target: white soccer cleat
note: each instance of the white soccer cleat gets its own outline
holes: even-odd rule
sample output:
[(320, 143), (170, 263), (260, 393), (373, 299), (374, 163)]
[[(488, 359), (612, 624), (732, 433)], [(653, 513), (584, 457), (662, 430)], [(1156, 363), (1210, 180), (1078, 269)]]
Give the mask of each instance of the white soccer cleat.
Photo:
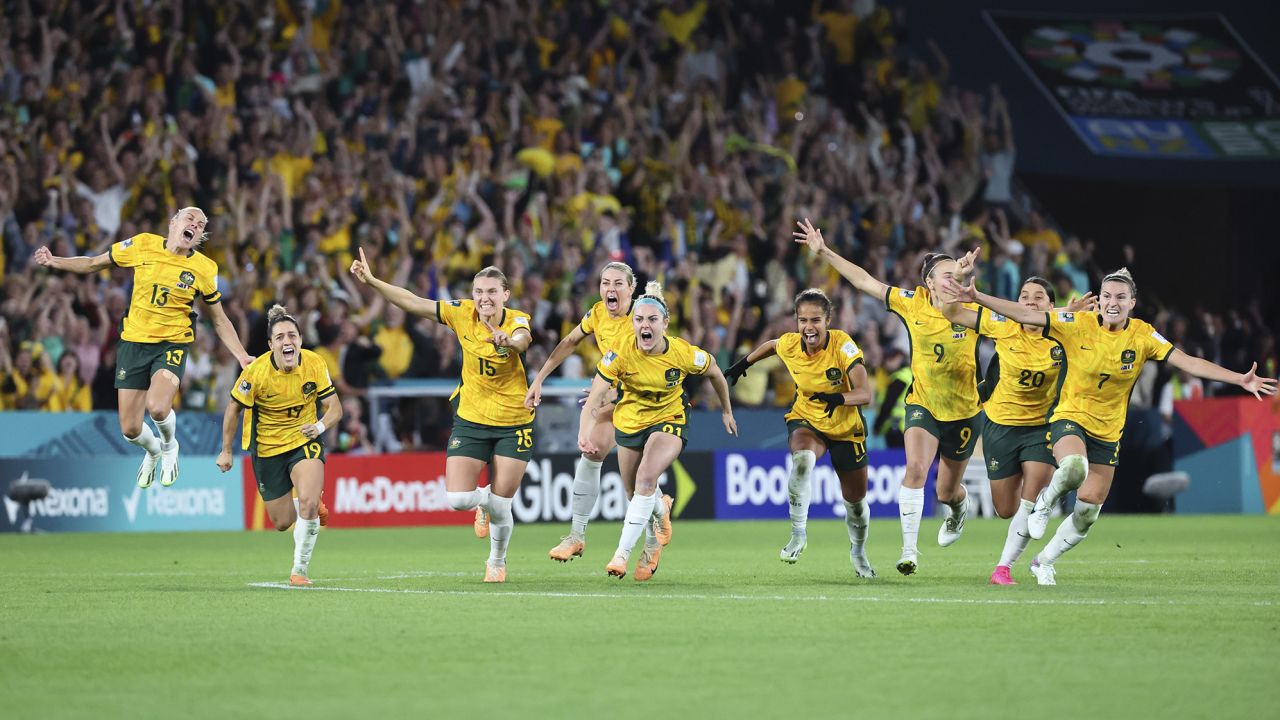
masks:
[(793, 533), (789, 541), (780, 552), (779, 556), (781, 561), (791, 564), (795, 564), (807, 545), (807, 534)]
[(904, 550), (901, 557), (896, 566), (898, 572), (905, 576), (915, 574), (918, 568), (918, 552), (915, 550)]
[(966, 498), (958, 512), (953, 511), (950, 505), (943, 504), (944, 514), (944, 521), (939, 530), (937, 540), (940, 546), (947, 547), (958, 540), (963, 532), (964, 522), (967, 516), (968, 499)]
[(144, 489), (150, 487), (155, 479), (157, 465), (160, 458), (159, 454), (144, 453), (144, 459), (137, 474), (137, 486)]
[(1027, 518), (1027, 525), (1028, 535), (1035, 540), (1039, 540), (1043, 538), (1049, 524), (1052, 506), (1044, 501), (1045, 490), (1042, 490), (1038, 495), (1033, 509)]
[(165, 487), (171, 486), (177, 481), (179, 473), (179, 464), (178, 460), (179, 452), (179, 443), (174, 439), (172, 446), (169, 450), (162, 450), (159, 473), (160, 484)]
[(851, 546), (850, 556), (857, 577), (862, 578), (876, 578), (876, 573), (866, 557), (864, 548), (855, 548)]
[(1030, 570), (1040, 586), (1056, 586), (1056, 572), (1053, 564), (1041, 564), (1037, 555), (1032, 561), (1030, 565)]

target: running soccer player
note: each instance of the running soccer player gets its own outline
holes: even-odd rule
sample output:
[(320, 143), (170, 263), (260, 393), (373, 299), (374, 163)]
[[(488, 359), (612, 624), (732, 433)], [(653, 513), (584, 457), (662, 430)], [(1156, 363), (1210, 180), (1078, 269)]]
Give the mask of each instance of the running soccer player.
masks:
[[(610, 262), (601, 269), (599, 288), (601, 299), (588, 310), (578, 325), (558, 343), (531, 383), (525, 398), (525, 407), (533, 411), (541, 401), (542, 384), (549, 375), (564, 362), (589, 335), (594, 337), (601, 355), (633, 337), (631, 307), (635, 284), (634, 274), (630, 266), (620, 262)], [(576, 466), (572, 492), (572, 523), (570, 533), (548, 552), (551, 559), (564, 562), (583, 556), (586, 528), (600, 493), (602, 463), (614, 446), (612, 418), (613, 404), (606, 404), (597, 410), (590, 433), (596, 452), (582, 454)], [(668, 538), (669, 528), (659, 528), (659, 537)]]
[[(267, 312), (269, 350), (243, 370), (231, 392), (232, 401), (224, 413), (222, 447), (215, 464), (225, 473), (232, 466), (232, 443), (243, 412), (250, 413), (242, 433), (242, 446), (250, 453), (254, 475), (268, 515), (276, 529), (282, 532), (293, 526), (294, 554), (290, 585), (310, 586), (309, 566), (324, 512), (321, 501), (324, 479), (325, 450), (323, 436), (327, 428), (336, 426), (344, 412), (324, 360), (313, 352), (302, 348), (300, 325), (281, 305), (275, 305)], [(318, 417), (318, 408), (323, 407), (323, 417)]]
[(918, 568), (918, 531), (924, 504), (923, 489), (934, 458), (939, 458), (935, 496), (943, 504), (945, 519), (938, 532), (938, 544), (947, 547), (960, 538), (965, 522), (967, 497), (961, 481), (977, 440), (980, 401), (977, 388), (977, 332), (948, 320), (941, 312), (944, 302), (937, 292), (937, 283), (955, 273), (956, 261), (943, 254), (927, 254), (920, 272), (922, 285), (910, 290), (888, 286), (826, 247), (820, 230), (806, 220), (797, 223), (801, 230), (792, 235), (835, 269), (858, 290), (883, 301), (887, 309), (900, 317), (910, 335), (912, 383), (905, 398), (906, 426), (904, 437), (907, 466), (898, 497), (904, 547), (897, 568), (902, 575), (912, 575)]
[[(1058, 379), (1066, 357), (1060, 343), (1044, 336), (1040, 327), (1019, 324), (983, 308), (975, 311), (954, 302), (943, 306), (944, 314), (953, 322), (972, 328), (995, 342), (996, 352), (986, 375), (989, 396), (983, 405), (986, 417), (983, 429), (984, 453), (994, 507), (999, 518), (1011, 518), (1004, 547), (989, 582), (998, 585), (1016, 584), (1009, 573), (1031, 539), (1027, 532), (1027, 519), (1038, 493), (1047, 486), (1057, 465), (1049, 445), (1049, 415), (1058, 397)], [(1035, 312), (1053, 311), (1057, 296), (1052, 285), (1042, 278), (1032, 277), (1023, 282), (1017, 303)], [(961, 283), (971, 275), (977, 249), (959, 260), (956, 280)], [(1068, 303), (1067, 312), (1079, 312), (1097, 304), (1091, 293)]]
[(658, 479), (680, 455), (687, 442), (687, 398), (682, 384), (689, 375), (708, 375), (719, 398), (724, 426), (731, 435), (737, 435), (726, 379), (708, 353), (682, 339), (666, 335), (669, 314), (659, 282), (649, 282), (645, 294), (635, 301), (632, 315), (633, 337), (603, 355), (581, 414), (578, 443), (584, 453), (599, 452), (591, 437), (599, 408), (603, 406), (610, 387), (620, 387), (620, 396), (613, 413), (620, 472), (625, 488), (631, 495), (617, 550), (605, 569), (609, 576), (625, 577), (631, 552), (642, 531), (646, 536), (644, 550), (636, 565), (635, 580), (648, 581), (656, 571), (664, 545), (656, 535), (653, 519), (670, 515), (670, 503), (657, 497)]
[(1051, 509), (1066, 492), (1078, 491), (1074, 511), (1063, 520), (1052, 539), (1032, 561), (1031, 570), (1040, 585), (1056, 585), (1055, 563), (1063, 554), (1083, 541), (1098, 517), (1115, 474), (1130, 395), (1144, 364), (1149, 360), (1161, 361), (1197, 377), (1240, 386), (1258, 398), (1276, 394), (1276, 380), (1258, 376), (1256, 362), (1246, 374), (1235, 373), (1212, 362), (1182, 353), (1144, 321), (1131, 317), (1137, 298), (1136, 284), (1126, 268), (1104, 277), (1098, 298), (1099, 312), (1039, 311), (978, 292), (971, 285), (962, 286), (953, 280), (943, 283), (943, 289), (965, 302), (975, 302), (1014, 321), (1042, 328), (1043, 336), (1057, 341), (1064, 349), (1067, 369), (1057, 404), (1050, 419), (1050, 440), (1058, 466), (1047, 488), (1040, 492), (1028, 519), (1028, 535), (1039, 540), (1047, 529)]
[[(93, 257), (57, 257), (42, 245), (33, 256), (38, 265), (81, 274), (95, 273), (114, 265), (134, 269), (131, 300), (122, 323), (114, 385), (118, 391), (118, 418), (124, 439), (146, 451), (136, 479), (139, 487), (148, 488), (155, 479), (158, 466), (161, 486), (172, 486), (179, 476), (179, 444), (176, 438), (176, 415), (172, 405), (187, 363), (187, 349), (195, 337), (193, 305), (197, 296), (206, 303), (215, 333), (244, 369), (254, 360), (246, 351), (220, 303), (217, 264), (197, 249), (204, 240), (207, 218), (201, 208), (187, 207), (178, 211), (169, 221), (167, 237), (145, 232), (113, 244), (107, 252)], [(144, 412), (154, 420), (159, 436), (145, 423)]]
[[(534, 449), (534, 412), (523, 405), (528, 386), (522, 355), (532, 342), (529, 315), (504, 307), (510, 296), (506, 274), (490, 265), (473, 276), (472, 299), (445, 302), (421, 298), (406, 289), (393, 286), (373, 276), (361, 248), (359, 258), (352, 263), (350, 272), (393, 304), (414, 315), (430, 318), (449, 327), (458, 337), (463, 353), (463, 368), (459, 385), (450, 398), (454, 411), (454, 423), (447, 449), (446, 490), (450, 505), (457, 510), (476, 510), (475, 529), (477, 536), (490, 538), (490, 553), (483, 581), (487, 583), (505, 583), (507, 546), (513, 531), (512, 501)], [(490, 485), (479, 489), (477, 480), (487, 464), (490, 468)]]
[(824, 453), (830, 452), (834, 469), (840, 479), (853, 565), (857, 577), (876, 577), (864, 551), (870, 516), (865, 498), (867, 490), (866, 426), (859, 407), (870, 403), (873, 395), (861, 350), (847, 333), (829, 327), (833, 303), (820, 289), (808, 288), (796, 296), (794, 305), (798, 331), (765, 342), (730, 367), (724, 374), (731, 385), (754, 363), (775, 354), (783, 361), (798, 390), (791, 408), (785, 416), (792, 464), (788, 485), (789, 508), (792, 525), (791, 538), (779, 553), (781, 561), (794, 564), (807, 546), (807, 523), (814, 466)]

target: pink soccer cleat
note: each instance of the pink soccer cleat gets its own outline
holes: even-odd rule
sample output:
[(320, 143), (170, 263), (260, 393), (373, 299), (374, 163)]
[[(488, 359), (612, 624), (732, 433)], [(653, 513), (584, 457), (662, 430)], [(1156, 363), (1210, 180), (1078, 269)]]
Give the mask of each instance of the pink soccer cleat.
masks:
[(989, 583), (993, 585), (1014, 585), (1019, 584), (1011, 578), (1009, 566), (996, 566), (990, 578)]

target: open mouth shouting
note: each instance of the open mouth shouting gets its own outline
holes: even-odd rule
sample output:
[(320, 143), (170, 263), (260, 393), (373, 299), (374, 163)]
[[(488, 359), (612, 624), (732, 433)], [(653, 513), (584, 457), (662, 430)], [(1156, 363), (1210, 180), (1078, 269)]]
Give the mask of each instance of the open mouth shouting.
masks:
[(820, 341), (819, 333), (813, 329), (807, 329), (801, 334), (806, 345), (813, 346), (817, 345)]
[(297, 355), (297, 349), (291, 345), (286, 345), (281, 348), (281, 354), (285, 365), (292, 365), (296, 359)]
[(619, 301), (617, 291), (608, 291), (605, 295), (605, 301), (607, 309), (611, 313), (615, 313), (619, 307)]
[(638, 336), (643, 347), (652, 347), (654, 342), (655, 336), (652, 330), (648, 328), (642, 328), (639, 332)]

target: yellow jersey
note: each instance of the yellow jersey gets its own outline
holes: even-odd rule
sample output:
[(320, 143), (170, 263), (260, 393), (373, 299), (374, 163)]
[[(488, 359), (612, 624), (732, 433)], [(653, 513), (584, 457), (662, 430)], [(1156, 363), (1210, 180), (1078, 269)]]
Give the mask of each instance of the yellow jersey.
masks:
[(243, 370), (231, 392), (232, 399), (247, 409), (242, 435), (243, 447), (256, 457), (274, 457), (313, 441), (301, 433), (301, 426), (315, 423), (319, 418), (319, 402), (335, 394), (336, 390), (331, 381), (325, 361), (312, 351), (302, 349), (299, 355), (299, 366), (286, 373), (277, 367), (271, 351), (261, 355)]
[(120, 268), (134, 268), (133, 289), (128, 309), (122, 323), (121, 339), (128, 342), (149, 343), (165, 342), (189, 343), (194, 340), (194, 321), (193, 304), (198, 294), (207, 304), (218, 303), (221, 297), (217, 284), (218, 267), (214, 261), (198, 251), (193, 251), (187, 256), (174, 255), (165, 249), (165, 237), (150, 233), (142, 233), (112, 245), (109, 251), (111, 259)]
[[(925, 407), (938, 421), (947, 422), (967, 419), (976, 415), (982, 408), (977, 389), (978, 375), (977, 350), (979, 335), (972, 329), (949, 321), (931, 304), (927, 289), (918, 286), (914, 291), (890, 286), (885, 295), (886, 308), (901, 318), (909, 334), (911, 343), (911, 371), (914, 378), (904, 402)], [(979, 306), (965, 303), (968, 308), (977, 310)]]
[(1001, 425), (1024, 427), (1045, 424), (1056, 400), (1060, 373), (1064, 363), (1064, 352), (1062, 346), (1054, 340), (1043, 336), (1039, 329), (1029, 332), (1019, 323), (983, 308), (978, 311), (978, 332), (995, 342), (997, 356), (991, 361), (999, 364), (995, 387), (983, 407), (990, 420)]
[[(489, 340), (493, 335), (479, 319), (472, 299), (448, 302), (437, 301), (437, 320), (449, 327), (456, 333), (463, 352), (463, 367), (459, 385), (450, 398), (456, 416), (473, 423), (501, 427), (525, 425), (533, 421), (535, 413), (524, 406), (524, 398), (528, 388), (526, 371), (521, 354), (507, 348), (496, 348)], [(517, 330), (531, 332), (529, 315), (506, 307), (496, 327), (510, 335)]]
[(1054, 311), (1047, 313), (1043, 336), (1057, 340), (1065, 350), (1067, 371), (1051, 421), (1070, 420), (1078, 423), (1091, 437), (1113, 443), (1122, 437), (1131, 392), (1145, 362), (1152, 359), (1164, 362), (1175, 348), (1149, 324), (1139, 319), (1130, 319), (1120, 331), (1105, 330), (1102, 315), (1096, 312), (1079, 312)]
[(852, 390), (851, 372), (856, 365), (864, 361), (863, 353), (854, 341), (843, 330), (829, 330), (826, 341), (820, 350), (812, 355), (806, 353), (800, 333), (787, 333), (778, 338), (776, 352), (795, 382), (797, 394), (790, 410), (785, 416), (786, 420), (804, 420), (832, 440), (864, 442), (866, 431), (860, 407), (844, 405), (836, 408), (829, 418), (826, 413), (826, 405), (811, 399), (812, 394), (822, 392), (844, 393)]
[(609, 314), (605, 302), (602, 300), (595, 303), (582, 318), (580, 326), (585, 334), (594, 336), (599, 350), (602, 355), (607, 352), (626, 343), (630, 339), (634, 338), (634, 334), (630, 309), (620, 317), (614, 318)]
[(613, 413), (613, 423), (616, 429), (624, 433), (635, 433), (661, 423), (686, 423), (688, 404), (683, 387), (684, 379), (690, 375), (702, 375), (708, 370), (712, 361), (708, 353), (678, 337), (664, 336), (665, 349), (661, 354), (652, 355), (641, 351), (633, 335), (632, 340), (606, 352), (597, 367), (599, 376), (619, 387), (619, 397)]

